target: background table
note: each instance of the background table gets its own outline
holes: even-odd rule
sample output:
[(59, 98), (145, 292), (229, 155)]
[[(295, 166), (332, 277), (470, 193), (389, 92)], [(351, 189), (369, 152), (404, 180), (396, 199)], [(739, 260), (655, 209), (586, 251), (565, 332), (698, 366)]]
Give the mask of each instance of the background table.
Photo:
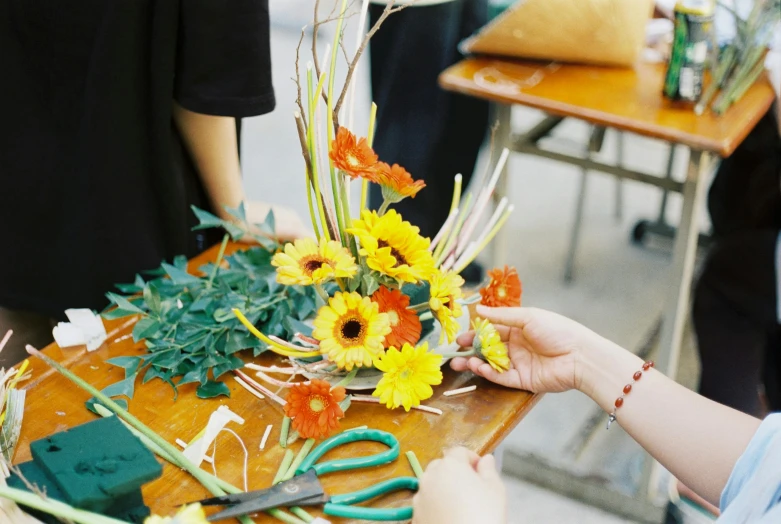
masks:
[[(674, 243), (672, 264), (662, 324), (657, 367), (673, 379), (677, 370), (684, 325), (689, 309), (689, 299), (699, 232), (698, 217), (704, 203), (708, 177), (714, 165), (713, 158), (730, 156), (770, 107), (775, 97), (772, 88), (764, 78), (752, 86), (743, 98), (720, 117), (708, 112), (698, 117), (690, 104), (672, 102), (661, 96), (666, 65), (639, 63), (632, 69), (487, 58), (471, 58), (455, 64), (440, 75), (440, 85), (446, 89), (493, 102), (498, 120), (497, 147), (567, 163), (583, 169), (565, 278), (571, 276), (575, 249), (577, 245), (585, 195), (586, 172), (596, 171), (658, 187), (664, 190), (683, 193), (683, 207)], [(633, 133), (688, 147), (691, 151), (685, 181), (679, 182), (671, 177), (672, 151), (666, 177), (626, 168), (620, 155), (615, 164), (594, 161), (591, 154), (599, 150), (606, 127)], [(542, 147), (537, 143), (552, 131), (564, 117), (578, 119), (593, 125), (590, 141), (578, 155)], [(539, 109), (549, 115), (524, 133), (513, 134), (510, 118), (513, 104)], [(509, 229), (504, 228), (495, 242), (497, 264), (503, 264), (507, 254)], [(505, 172), (498, 193), (504, 196), (508, 178)], [(619, 505), (630, 505), (633, 500), (622, 500)], [(647, 477), (645, 488), (654, 489)]]
[[(377, 404), (353, 403), (341, 425), (345, 429), (364, 425), (393, 433), (401, 441), (402, 455), (392, 464), (355, 473), (336, 473), (323, 476), (323, 483), (328, 493), (336, 494), (355, 490), (388, 478), (413, 475), (403, 452), (413, 450), (424, 466), (441, 455), (442, 450), (459, 444), (482, 454), (491, 452), (510, 432), (538, 400), (539, 396), (495, 386), (469, 373), (457, 374), (445, 367), (443, 384), (425, 404), (443, 410), (442, 416), (418, 411), (389, 410)], [(278, 443), (283, 412), (279, 405), (268, 399), (260, 400), (239, 386), (229, 375), (224, 375), (232, 396), (205, 400), (196, 398), (194, 384), (181, 387), (176, 402), (172, 388), (158, 379), (142, 385), (137, 381), (135, 395), (130, 404), (129, 411), (172, 444), (177, 438), (188, 442), (205, 426), (211, 413), (221, 405), (225, 405), (246, 420), (244, 425), (228, 424), (243, 439), (250, 453), (248, 468), (249, 489), (261, 489), (269, 486), (284, 454)], [(24, 421), (15, 463), (30, 460), (29, 443), (52, 434), (96, 418), (84, 405), (89, 396), (37, 359), (31, 358), (32, 380), (26, 384), (27, 398)], [(52, 344), (45, 353), (100, 389), (125, 377), (123, 370), (104, 362), (109, 358), (144, 354), (143, 344), (134, 344), (129, 334), (133, 329), (126, 319), (105, 322), (110, 335), (106, 344), (96, 352), (88, 353), (82, 348), (62, 349)], [(208, 496), (207, 491), (188, 474), (165, 462), (163, 477), (144, 487), (144, 499), (155, 513), (166, 515), (174, 511), (177, 505)], [(242, 487), (243, 451), (233, 436), (224, 433), (219, 436), (216, 463), (219, 477), (237, 486)], [(369, 454), (385, 449), (380, 443), (361, 443), (327, 454), (326, 459), (353, 454)], [(373, 501), (373, 505), (404, 505), (410, 502), (409, 493), (398, 493)], [(442, 392), (477, 383), (477, 391), (462, 396), (444, 397)], [(190, 272), (215, 258), (217, 250), (213, 248), (191, 262)], [(264, 450), (259, 452), (259, 443), (268, 423), (275, 425)], [(254, 360), (260, 363), (279, 362), (279, 357), (267, 353)], [(262, 515), (255, 522), (273, 522), (270, 517)], [(290, 447), (297, 452), (303, 441), (299, 441)], [(342, 518), (329, 518), (334, 522), (345, 522)]]

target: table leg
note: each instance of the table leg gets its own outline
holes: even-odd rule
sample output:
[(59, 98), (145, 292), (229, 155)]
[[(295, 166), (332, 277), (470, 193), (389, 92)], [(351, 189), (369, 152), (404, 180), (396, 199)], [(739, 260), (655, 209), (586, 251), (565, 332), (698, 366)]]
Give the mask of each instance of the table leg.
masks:
[[(691, 151), (683, 193), (683, 205), (680, 223), (675, 238), (671, 275), (665, 307), (659, 349), (656, 361), (656, 368), (674, 380), (677, 373), (684, 327), (689, 311), (689, 301), (699, 236), (698, 217), (705, 200), (709, 171), (711, 167), (711, 156), (707, 152)], [(645, 464), (640, 493), (646, 492), (650, 500), (656, 500), (660, 495), (657, 490), (662, 467), (648, 456)]]
[[(492, 152), (494, 166), (505, 148), (512, 149), (512, 127), (511, 123), (512, 105), (498, 104), (493, 104), (494, 115), (497, 125), (494, 150)], [(509, 235), (509, 224), (505, 224), (503, 228), (499, 231), (493, 241), (492, 267), (501, 267), (507, 264)], [(509, 188), (508, 172), (509, 158), (497, 182), (493, 197), (495, 205), (508, 194)]]
[[(614, 218), (620, 223), (623, 217), (623, 180), (616, 177)], [(625, 141), (625, 133), (622, 131), (617, 131), (617, 165), (622, 168), (624, 167)]]
[(683, 191), (683, 206), (680, 223), (675, 238), (671, 276), (665, 306), (659, 353), (657, 359), (657, 368), (671, 378), (675, 379), (679, 359), (684, 326), (689, 310), (689, 298), (692, 282), (699, 231), (698, 216), (704, 202), (706, 193), (708, 172), (711, 166), (710, 156), (707, 152), (691, 151), (687, 173)]

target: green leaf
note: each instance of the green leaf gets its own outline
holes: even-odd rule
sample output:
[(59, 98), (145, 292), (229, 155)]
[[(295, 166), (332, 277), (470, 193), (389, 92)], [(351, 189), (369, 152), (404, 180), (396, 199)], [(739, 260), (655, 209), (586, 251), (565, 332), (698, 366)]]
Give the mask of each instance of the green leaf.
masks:
[(194, 230), (207, 229), (219, 227), (225, 229), (232, 238), (234, 240), (239, 240), (245, 235), (245, 231), (238, 226), (228, 221), (223, 220), (209, 212), (200, 209), (195, 206), (190, 206), (200, 222), (200, 224), (192, 228)]
[(143, 291), (143, 287), (139, 287), (134, 284), (115, 284), (116, 288), (123, 293), (131, 295), (134, 294), (139, 293)]
[(164, 263), (161, 265), (171, 279), (175, 284), (185, 285), (199, 282), (198, 278), (175, 266)]
[(224, 208), (228, 213), (236, 218), (243, 223), (247, 223), (247, 219), (246, 212), (244, 202), (242, 201), (237, 208), (232, 208), (228, 206), (224, 206)]
[(379, 289), (379, 283), (371, 274), (367, 274), (363, 276), (363, 296), (369, 296)]
[(195, 394), (200, 398), (205, 399), (212, 398), (223, 395), (230, 397), (230, 389), (222, 382), (210, 381), (198, 387)]
[(276, 224), (275, 215), (273, 209), (270, 209), (263, 223), (260, 227), (264, 231), (273, 235), (276, 231)]
[(134, 342), (138, 342), (158, 332), (165, 325), (160, 322), (148, 317), (145, 317), (138, 321), (134, 327), (132, 333)]
[(129, 399), (132, 399), (134, 392), (134, 383), (137, 375), (135, 372), (134, 374), (121, 381), (115, 383), (108, 386), (102, 390), (102, 393), (109, 397), (120, 396), (125, 396)]
[(139, 366), (143, 363), (144, 359), (140, 357), (131, 357), (128, 356), (124, 357), (117, 357), (106, 360), (107, 363), (125, 369), (125, 378), (128, 379), (131, 375), (135, 376), (138, 370)]
[(131, 302), (123, 296), (108, 292), (106, 295), (109, 300), (113, 303), (117, 305), (118, 309), (125, 311), (130, 312), (130, 314), (135, 314), (144, 313), (144, 311)]
[(306, 336), (311, 336), (313, 329), (313, 327), (306, 324), (292, 317), (287, 317), (283, 322), (288, 333), (289, 337), (293, 337), (296, 333), (300, 333)]
[(159, 293), (154, 285), (151, 284), (144, 287), (143, 291), (143, 295), (146, 306), (149, 310), (149, 311), (158, 316), (161, 314), (162, 310), (161, 298)]
[[(109, 409), (109, 408), (95, 398), (94, 397), (85, 402), (87, 409), (91, 411), (97, 415), (101, 414), (94, 408), (95, 404), (101, 404), (104, 408)], [(111, 399), (126, 411), (128, 408), (128, 402), (123, 399)]]

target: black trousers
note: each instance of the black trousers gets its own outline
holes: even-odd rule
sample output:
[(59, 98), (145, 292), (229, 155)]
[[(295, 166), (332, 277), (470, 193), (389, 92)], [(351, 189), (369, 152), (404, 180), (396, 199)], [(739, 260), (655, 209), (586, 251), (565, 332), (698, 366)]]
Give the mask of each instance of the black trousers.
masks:
[(693, 319), (702, 365), (700, 393), (713, 400), (756, 416), (761, 416), (765, 413), (758, 392), (763, 387), (771, 411), (781, 410), (781, 329), (779, 325), (777, 305), (776, 245), (781, 223), (781, 143), (772, 108), (732, 156), (722, 163), (709, 193), (709, 208), (714, 228), (714, 245), (709, 253), (694, 294)]
[[(460, 41), (470, 35), (487, 22), (487, 0), (454, 0), (442, 4), (407, 8), (389, 17), (372, 39), (370, 47), (372, 95), (378, 107), (374, 148), (382, 161), (403, 166), (416, 179), (423, 179), (427, 185), (414, 199), (407, 199), (395, 206), (405, 219), (420, 227), (422, 235), (433, 237), (447, 218), (452, 195), (454, 175), (463, 174), (465, 187), (473, 173), (478, 153), (486, 134), (489, 108), (487, 102), (443, 91), (437, 84), (438, 74), (461, 58), (457, 48)], [(379, 188), (373, 184), (369, 204), (376, 209), (383, 203)], [(370, 17), (372, 25), (379, 17), (385, 6), (370, 5)]]

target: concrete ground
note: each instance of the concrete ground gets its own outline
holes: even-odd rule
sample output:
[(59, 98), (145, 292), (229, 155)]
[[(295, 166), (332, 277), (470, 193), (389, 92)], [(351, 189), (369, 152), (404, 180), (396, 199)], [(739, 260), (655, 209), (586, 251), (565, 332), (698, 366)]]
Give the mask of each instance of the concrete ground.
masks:
[[(575, 282), (565, 286), (562, 277), (577, 188), (579, 171), (547, 161), (513, 155), (510, 162), (510, 196), (516, 211), (507, 225), (511, 231), (510, 263), (516, 266), (524, 282), (524, 304), (547, 308), (574, 318), (629, 349), (636, 350), (646, 342), (662, 308), (664, 285), (670, 263), (670, 243), (658, 242), (649, 248), (638, 247), (629, 241), (631, 229), (638, 219), (657, 217), (660, 195), (658, 190), (630, 182), (623, 183), (623, 207), (620, 219), (615, 216), (614, 197), (617, 181), (601, 174), (590, 175), (583, 233), (577, 258)], [(530, 455), (631, 496), (636, 492), (644, 453), (617, 425), (609, 432), (602, 430), (603, 416), (591, 401), (578, 393), (547, 395), (506, 441), (507, 448), (521, 455)], [(293, 119), (295, 93), (293, 64), (300, 28), (308, 21), (311, 0), (271, 0), (273, 68), (278, 104), (275, 113), (246, 120), (242, 146), (244, 175), (249, 197), (293, 206), (306, 217), (303, 165)], [(511, 523), (593, 523), (630, 522), (508, 476)], [(662, 170), (667, 152), (666, 144), (637, 137), (627, 137), (625, 155), (629, 167)], [(357, 76), (356, 130), (366, 128), (369, 100), (366, 62)], [(685, 348), (680, 379), (689, 386), (696, 384), (697, 364), (691, 342)], [(584, 139), (588, 130), (581, 122), (568, 122), (556, 134), (571, 143)], [(518, 110), (512, 115), (516, 129), (528, 127), (539, 115), (533, 111)], [(680, 198), (672, 195), (668, 216), (674, 223), (680, 208)], [(604, 155), (613, 159), (616, 136), (609, 133)], [(598, 416), (600, 429), (586, 432), (591, 420)], [(686, 159), (681, 153), (676, 170), (680, 178)], [(348, 30), (348, 49), (353, 49), (354, 35)]]

